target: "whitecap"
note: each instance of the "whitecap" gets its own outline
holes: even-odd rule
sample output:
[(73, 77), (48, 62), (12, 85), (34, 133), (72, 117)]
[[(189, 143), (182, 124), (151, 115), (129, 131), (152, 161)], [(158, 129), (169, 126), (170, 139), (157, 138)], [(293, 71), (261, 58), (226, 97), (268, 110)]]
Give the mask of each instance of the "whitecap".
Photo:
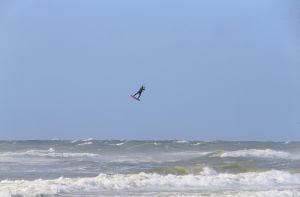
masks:
[(79, 144), (77, 144), (78, 146), (89, 145), (93, 144), (93, 142), (89, 141)]
[(52, 158), (59, 157), (67, 158), (80, 157), (95, 157), (99, 156), (97, 154), (89, 153), (81, 153), (63, 152), (54, 152), (56, 151), (52, 148), (47, 149), (49, 150), (29, 150), (21, 152), (4, 152), (0, 153), (0, 158), (3, 157), (15, 157), (26, 156), (45, 157), (54, 157)]
[(227, 152), (220, 154), (220, 157), (251, 157), (264, 158), (268, 158), (275, 159), (273, 158), (282, 159), (298, 159), (294, 157), (296, 156), (292, 156), (290, 153), (281, 151), (277, 151), (269, 149), (260, 150), (258, 149), (247, 149), (243, 150), (239, 150)]
[(199, 142), (197, 143), (191, 145), (197, 146), (203, 144), (202, 142)]
[[(152, 191), (216, 191), (216, 188), (221, 191), (236, 190), (236, 189), (249, 191), (254, 190), (279, 190), (298, 188), (299, 190), (300, 180), (300, 174), (290, 174), (289, 172), (272, 170), (264, 172), (256, 172), (235, 174), (217, 173), (212, 169), (206, 168), (204, 172), (198, 175), (194, 175), (190, 174), (186, 175), (171, 175), (173, 174), (163, 175), (152, 173), (126, 174), (116, 174), (112, 175), (106, 174), (101, 174), (97, 177), (81, 178), (60, 178), (52, 180), (44, 180), (40, 179), (32, 181), (24, 180), (6, 180), (0, 181), (0, 194), (4, 194), (6, 191), (7, 196), (35, 196), (50, 195), (71, 194), (90, 192), (100, 193), (107, 191), (119, 192)], [(266, 194), (271, 194), (267, 192)]]
[(176, 141), (174, 142), (176, 143), (180, 143), (178, 144), (187, 143), (189, 142), (185, 140), (178, 140)]
[(84, 142), (95, 140), (92, 138), (88, 138), (86, 139), (80, 140)]
[(109, 144), (109, 145), (116, 146), (120, 146), (124, 145), (124, 142), (120, 142), (122, 143), (113, 144)]
[(76, 140), (72, 140), (71, 143), (76, 143), (80, 141), (79, 139), (74, 139)]

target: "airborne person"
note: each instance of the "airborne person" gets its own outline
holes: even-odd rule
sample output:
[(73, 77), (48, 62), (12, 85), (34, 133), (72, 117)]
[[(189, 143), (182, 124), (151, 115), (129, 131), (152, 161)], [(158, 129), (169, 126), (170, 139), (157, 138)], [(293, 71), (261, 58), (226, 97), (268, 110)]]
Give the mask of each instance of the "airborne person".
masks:
[(138, 91), (133, 95), (131, 96), (133, 97), (138, 100), (139, 100), (139, 99), (144, 91), (145, 91), (145, 87), (142, 85)]

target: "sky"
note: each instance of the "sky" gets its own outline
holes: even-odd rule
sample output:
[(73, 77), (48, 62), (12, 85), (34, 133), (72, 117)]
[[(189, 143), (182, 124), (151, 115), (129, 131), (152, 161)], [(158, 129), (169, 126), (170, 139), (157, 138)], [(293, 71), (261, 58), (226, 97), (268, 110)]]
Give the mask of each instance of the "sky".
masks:
[[(237, 0), (190, 0), (186, 1), (172, 0), (100, 0), (50, 0), (46, 1), (34, 0), (1, 0), (0, 5), (0, 139), (75, 139), (79, 138), (112, 139), (156, 139), (219, 140), (250, 140), (269, 141), (300, 140), (300, 2), (295, 0), (247, 0), (243, 1)], [(143, 84), (147, 87), (139, 102), (130, 97)]]

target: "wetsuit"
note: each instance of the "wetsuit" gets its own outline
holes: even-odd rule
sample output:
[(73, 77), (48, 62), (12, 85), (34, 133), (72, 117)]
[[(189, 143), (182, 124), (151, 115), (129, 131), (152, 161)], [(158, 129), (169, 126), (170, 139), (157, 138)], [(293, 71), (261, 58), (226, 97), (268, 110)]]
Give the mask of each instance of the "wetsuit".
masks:
[(143, 85), (139, 90), (139, 91), (132, 96), (136, 97), (134, 96), (138, 95), (137, 99), (138, 98), (139, 99), (143, 91), (145, 91), (145, 87)]

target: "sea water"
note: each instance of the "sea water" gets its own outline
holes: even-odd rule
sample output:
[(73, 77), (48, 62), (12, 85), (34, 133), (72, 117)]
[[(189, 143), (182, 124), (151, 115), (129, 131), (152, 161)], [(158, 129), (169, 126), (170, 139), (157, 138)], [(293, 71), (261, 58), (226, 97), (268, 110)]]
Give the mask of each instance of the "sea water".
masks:
[(72, 197), (87, 196), (91, 197), (98, 196), (185, 196), (226, 197), (234, 196), (241, 197), (300, 197), (300, 142), (266, 142), (184, 141), (177, 140), (157, 141), (94, 140), (89, 138), (84, 140), (14, 141), (0, 141), (0, 197), (42, 197), (51, 196)]

